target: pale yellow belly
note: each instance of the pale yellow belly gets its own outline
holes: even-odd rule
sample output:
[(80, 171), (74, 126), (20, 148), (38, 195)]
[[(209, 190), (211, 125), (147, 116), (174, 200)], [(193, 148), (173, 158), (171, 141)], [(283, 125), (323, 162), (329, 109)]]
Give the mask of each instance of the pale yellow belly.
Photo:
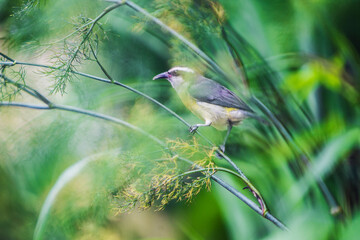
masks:
[(243, 113), (239, 110), (235, 108), (228, 108), (224, 107), (203, 102), (195, 102), (195, 104), (191, 104), (191, 108), (189, 105), (188, 107), (194, 114), (205, 121), (210, 121), (212, 126), (219, 130), (226, 130), (230, 120), (234, 126), (240, 123), (245, 117)]
[(198, 102), (193, 98), (185, 91), (178, 91), (179, 96), (185, 106), (194, 114), (206, 122), (206, 121), (211, 122), (211, 126), (212, 126), (219, 130), (226, 130), (229, 123), (229, 121), (234, 125), (240, 124), (242, 120), (247, 117), (239, 109), (233, 108), (229, 108), (216, 105), (204, 102)]

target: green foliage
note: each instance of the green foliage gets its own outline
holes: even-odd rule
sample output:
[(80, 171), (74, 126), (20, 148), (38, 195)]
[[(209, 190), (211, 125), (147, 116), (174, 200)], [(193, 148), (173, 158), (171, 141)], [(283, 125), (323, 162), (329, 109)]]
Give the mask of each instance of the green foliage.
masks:
[(137, 174), (142, 176), (141, 179), (134, 180), (129, 186), (115, 194), (115, 198), (118, 200), (116, 205), (119, 213), (131, 211), (135, 208), (145, 210), (153, 206), (157, 210), (162, 210), (172, 201), (178, 201), (187, 200), (189, 203), (204, 187), (210, 190), (211, 184), (210, 178), (216, 171), (213, 160), (214, 150), (208, 150), (199, 145), (195, 138), (192, 144), (181, 140), (170, 140), (168, 143), (171, 152), (175, 152), (188, 159), (195, 159), (193, 166), (191, 168), (182, 166), (181, 160), (178, 155), (172, 156), (168, 154), (164, 154), (163, 158), (152, 160), (156, 162), (150, 170), (148, 164), (144, 165), (139, 164), (132, 160), (132, 166), (127, 168), (137, 172)]
[(20, 19), (24, 17), (25, 15), (30, 14), (32, 10), (36, 10), (37, 7), (40, 1), (41, 0), (27, 0), (18, 10), (14, 12), (14, 17)]
[[(12, 6), (5, 10), (0, 7), (1, 64), (0, 95), (0, 209), (3, 214), (0, 218), (1, 237), (8, 239), (104, 239), (139, 239), (146, 238), (189, 239), (356, 239), (359, 222), (360, 140), (360, 91), (359, 32), (353, 24), (359, 21), (357, 1), (261, 1), (159, 0), (153, 1), (137, 0), (137, 4), (199, 48), (194, 50), (188, 43), (152, 21), (142, 13), (124, 2), (119, 5), (102, 1), (4, 1), (0, 6)], [(272, 124), (265, 125), (249, 119), (230, 134), (226, 153), (251, 181), (251, 185), (224, 160), (216, 157), (217, 145), (222, 142), (223, 134), (210, 127), (200, 129), (201, 135), (190, 136), (186, 126), (167, 109), (156, 103), (155, 98), (191, 124), (201, 121), (184, 108), (168, 82), (151, 81), (152, 76), (175, 65), (186, 65), (224, 84), (244, 99), (259, 114)], [(237, 198), (212, 180), (213, 176), (220, 177), (256, 204), (262, 195), (272, 215), (284, 222), (291, 231), (279, 231), (272, 222), (260, 217)], [(240, 191), (248, 185), (257, 187), (251, 191)], [(104, 78), (89, 78), (75, 71)], [(19, 108), (25, 106), (43, 110)], [(199, 50), (211, 59), (210, 63)]]
[(16, 84), (25, 84), (25, 80), (26, 74), (25, 69), (21, 66), (18, 71), (12, 68), (6, 69), (6, 67), (5, 67), (1, 69), (1, 74), (3, 75), (7, 75), (11, 76), (15, 83), (15, 85), (7, 82), (4, 78), (1, 79), (0, 86), (0, 101), (11, 101), (15, 99), (17, 95), (21, 93), (21, 88), (17, 87)]
[[(51, 92), (54, 93), (60, 92), (60, 93), (64, 94), (66, 90), (66, 85), (75, 77), (73, 72), (77, 71), (77, 67), (81, 65), (85, 60), (92, 60), (91, 55), (96, 53), (95, 52), (98, 47), (99, 37), (98, 31), (102, 29), (100, 25), (95, 20), (87, 18), (83, 16), (79, 16), (73, 23), (74, 27), (74, 31), (70, 34), (64, 39), (62, 49), (58, 50), (54, 55), (52, 60), (54, 68), (45, 73), (54, 77), (55, 81), (53, 88)], [(62, 71), (58, 71), (58, 69), (62, 69)]]

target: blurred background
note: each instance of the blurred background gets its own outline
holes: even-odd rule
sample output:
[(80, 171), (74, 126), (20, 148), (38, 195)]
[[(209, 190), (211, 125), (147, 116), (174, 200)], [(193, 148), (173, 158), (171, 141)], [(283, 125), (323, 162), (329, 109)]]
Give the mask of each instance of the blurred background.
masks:
[[(209, 191), (205, 186), (200, 193), (189, 200), (170, 201), (161, 212), (152, 207), (143, 211), (137, 208), (127, 211), (120, 205), (126, 197), (123, 190), (131, 188), (136, 192), (146, 191), (166, 152), (163, 147), (136, 130), (77, 113), (55, 110), (39, 110), (0, 106), (0, 239), (88, 239), (357, 239), (360, 225), (360, 128), (359, 93), (360, 1), (310, 0), (301, 1), (291, 0), (245, 0), (233, 1), (191, 0), (155, 1), (133, 0), (140, 6), (200, 48), (222, 69), (225, 76), (215, 70), (181, 41), (127, 5), (120, 6), (101, 18), (89, 37), (84, 40), (90, 21), (100, 15), (111, 3), (104, 1), (0, 0), (0, 52), (18, 61), (64, 68), (79, 46), (79, 53), (68, 69), (107, 78), (97, 63), (94, 54), (111, 78), (138, 90), (161, 102), (193, 125), (200, 121), (184, 107), (167, 81), (152, 81), (153, 76), (177, 65), (188, 66), (228, 87), (240, 96), (262, 117), (278, 119), (267, 126), (250, 119), (232, 130), (227, 146), (227, 154), (242, 170), (261, 193), (271, 213), (282, 221), (291, 231), (285, 232), (257, 214), (225, 189), (213, 182)], [(16, 65), (2, 68), (2, 73), (18, 82), (36, 89), (55, 103), (77, 107), (112, 116), (142, 129), (193, 161), (201, 160), (209, 151), (210, 145), (199, 136), (189, 134), (187, 126), (160, 107), (141, 96), (122, 87), (39, 67)], [(42, 103), (0, 79), (0, 102), (12, 101), (38, 105)], [(217, 146), (226, 134), (213, 128), (204, 128), (199, 131)], [(255, 202), (250, 192), (241, 189), (246, 186), (239, 180), (222, 172), (221, 177)], [(210, 156), (217, 166), (230, 168), (223, 160)], [(179, 163), (170, 167), (182, 172), (190, 167)], [(1, 62), (10, 61), (2, 56)]]

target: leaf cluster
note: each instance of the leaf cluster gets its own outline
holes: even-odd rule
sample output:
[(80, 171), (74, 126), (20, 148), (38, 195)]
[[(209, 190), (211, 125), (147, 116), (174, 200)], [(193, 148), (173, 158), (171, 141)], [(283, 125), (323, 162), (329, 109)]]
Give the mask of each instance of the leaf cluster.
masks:
[[(190, 168), (182, 166), (181, 157), (177, 155), (172, 156), (168, 154), (164, 153), (164, 157), (155, 161), (155, 165), (148, 173), (145, 169), (138, 169), (139, 165), (137, 163), (138, 175), (140, 178), (136, 180), (127, 187), (116, 193), (114, 197), (116, 201), (115, 208), (118, 213), (124, 212), (128, 212), (135, 209), (145, 210), (152, 207), (156, 210), (162, 210), (172, 201), (180, 201), (185, 200), (189, 203), (204, 187), (210, 192), (211, 184), (210, 177), (216, 172), (214, 163), (212, 160), (215, 152), (211, 149), (209, 150), (200, 146), (194, 138), (193, 144), (179, 139), (168, 141), (170, 151), (176, 150), (179, 155), (190, 158), (202, 152), (203, 158), (195, 158), (200, 160), (196, 161)], [(144, 185), (144, 182), (149, 183)]]

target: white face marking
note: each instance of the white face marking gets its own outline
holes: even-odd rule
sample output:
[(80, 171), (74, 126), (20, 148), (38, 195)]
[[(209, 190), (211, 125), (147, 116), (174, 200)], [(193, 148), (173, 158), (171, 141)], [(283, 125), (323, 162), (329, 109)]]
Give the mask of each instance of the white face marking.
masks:
[(194, 73), (194, 70), (191, 69), (187, 67), (180, 67), (179, 66), (171, 68), (168, 72), (176, 71), (180, 71), (181, 73), (181, 71), (185, 72)]

